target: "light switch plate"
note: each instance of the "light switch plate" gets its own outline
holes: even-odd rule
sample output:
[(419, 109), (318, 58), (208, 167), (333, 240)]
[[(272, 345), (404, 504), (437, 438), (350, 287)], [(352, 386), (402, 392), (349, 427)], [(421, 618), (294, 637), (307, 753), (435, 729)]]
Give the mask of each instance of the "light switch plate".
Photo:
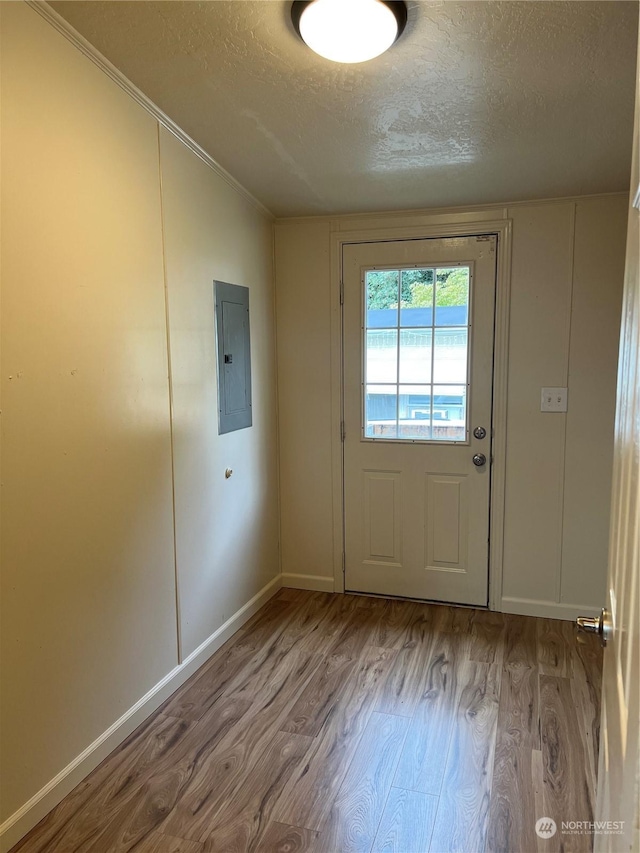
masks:
[(568, 391), (567, 387), (543, 387), (541, 394), (541, 412), (567, 412)]

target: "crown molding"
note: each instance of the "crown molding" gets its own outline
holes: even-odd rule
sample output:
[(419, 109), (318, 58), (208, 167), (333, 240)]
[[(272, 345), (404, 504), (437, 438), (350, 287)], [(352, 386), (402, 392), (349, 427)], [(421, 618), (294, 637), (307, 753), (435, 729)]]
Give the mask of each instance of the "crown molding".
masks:
[[(531, 199), (523, 199), (514, 201), (422, 208), (415, 208), (338, 213), (276, 216), (276, 224), (282, 224), (312, 222), (323, 222), (340, 223), (344, 221), (366, 224), (368, 220), (389, 219), (415, 219), (420, 217), (469, 215), (477, 213), (481, 218), (492, 213), (496, 214), (496, 218), (507, 218), (507, 210), (513, 208), (583, 202), (611, 198), (629, 198), (629, 190), (618, 190), (609, 192)], [(637, 194), (639, 210), (640, 208), (640, 185)]]
[(26, 3), (78, 49), (163, 126), (185, 145), (203, 162), (258, 211), (271, 220), (275, 219), (274, 214), (218, 163), (193, 139), (138, 88), (118, 69), (44, 0), (25, 0)]

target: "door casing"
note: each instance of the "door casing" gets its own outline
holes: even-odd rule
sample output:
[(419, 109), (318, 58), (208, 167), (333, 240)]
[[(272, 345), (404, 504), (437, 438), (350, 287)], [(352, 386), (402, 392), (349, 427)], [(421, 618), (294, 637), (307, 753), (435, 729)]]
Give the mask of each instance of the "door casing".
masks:
[(344, 561), (345, 535), (344, 512), (344, 460), (342, 435), (343, 411), (343, 374), (342, 267), (343, 245), (348, 244), (422, 238), (460, 237), (493, 234), (497, 236), (496, 293), (492, 415), (493, 431), (490, 506), (489, 609), (499, 610), (501, 606), (506, 458), (507, 370), (512, 230), (512, 222), (508, 219), (477, 221), (465, 221), (443, 224), (440, 217), (435, 217), (441, 221), (423, 225), (392, 228), (373, 228), (333, 233), (331, 237), (331, 375), (332, 395), (331, 408), (332, 442), (333, 540), (334, 592), (344, 592)]

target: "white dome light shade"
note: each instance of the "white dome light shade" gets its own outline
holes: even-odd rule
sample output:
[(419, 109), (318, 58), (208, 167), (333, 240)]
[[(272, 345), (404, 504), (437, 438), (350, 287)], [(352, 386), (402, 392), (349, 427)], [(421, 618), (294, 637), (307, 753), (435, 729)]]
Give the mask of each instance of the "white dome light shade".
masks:
[(381, 0), (312, 0), (312, 2), (294, 2), (292, 9), (293, 22), (301, 37), (312, 50), (329, 60), (344, 63), (359, 63), (373, 58), (383, 53), (393, 44), (402, 31), (406, 18), (406, 6), (402, 3), (388, 3)]

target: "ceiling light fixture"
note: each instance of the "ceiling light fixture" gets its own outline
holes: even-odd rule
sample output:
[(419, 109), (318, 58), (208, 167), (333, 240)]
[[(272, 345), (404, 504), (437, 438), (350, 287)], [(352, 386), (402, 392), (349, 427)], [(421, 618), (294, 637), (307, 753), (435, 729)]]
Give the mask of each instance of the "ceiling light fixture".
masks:
[(407, 18), (407, 8), (404, 0), (294, 0), (291, 11), (293, 25), (304, 42), (315, 52), (327, 59), (343, 63), (358, 63), (374, 58), (390, 48), (404, 30)]

